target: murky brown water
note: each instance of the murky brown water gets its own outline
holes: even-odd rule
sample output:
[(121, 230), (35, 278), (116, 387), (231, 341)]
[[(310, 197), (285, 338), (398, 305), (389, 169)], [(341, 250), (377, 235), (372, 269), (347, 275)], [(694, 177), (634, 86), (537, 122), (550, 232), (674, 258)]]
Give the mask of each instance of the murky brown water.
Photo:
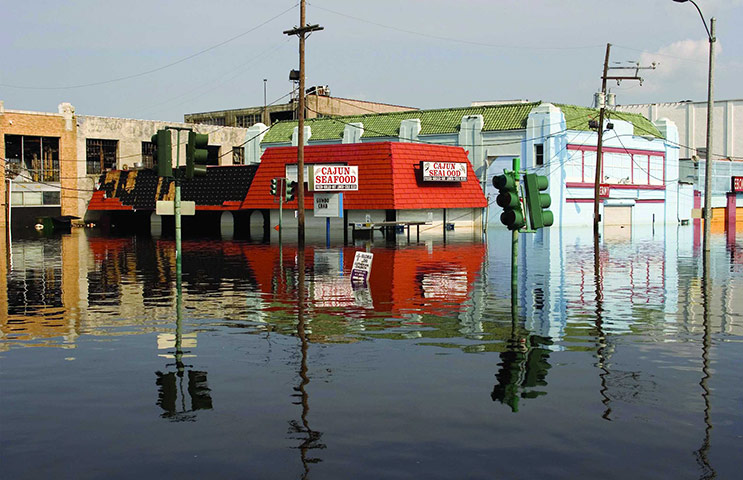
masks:
[(184, 240), (180, 302), (173, 241), (144, 238), (97, 238), (79, 230), (63, 237), (17, 240), (3, 256), (0, 301), (0, 454), (4, 478), (486, 478), (738, 478), (743, 438), (743, 302), (738, 292), (743, 280), (743, 243), (715, 235), (705, 284), (702, 259), (690, 227), (607, 233), (596, 256), (590, 230), (557, 230), (521, 236), (518, 306), (512, 313), (510, 232), (495, 231), (483, 242), (462, 241), (370, 246), (374, 259), (369, 288), (352, 288), (349, 274), (355, 252), (366, 246), (308, 246), (303, 257), (294, 246)]

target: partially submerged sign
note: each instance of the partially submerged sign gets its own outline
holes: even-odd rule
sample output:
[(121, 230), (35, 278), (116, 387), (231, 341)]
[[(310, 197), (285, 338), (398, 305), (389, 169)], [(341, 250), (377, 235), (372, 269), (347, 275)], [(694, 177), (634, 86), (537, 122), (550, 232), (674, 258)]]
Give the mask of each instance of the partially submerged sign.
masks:
[(460, 182), (467, 182), (467, 163), (461, 162), (434, 162), (422, 161), (421, 164), (423, 181), (437, 181)]
[(343, 217), (343, 206), (342, 193), (314, 193), (314, 217)]
[(363, 286), (367, 285), (371, 270), (373, 258), (373, 254), (368, 252), (363, 252), (357, 251), (355, 255), (351, 273), (351, 282), (354, 286), (358, 285)]
[(309, 191), (358, 191), (358, 166), (338, 165), (311, 165), (309, 183)]

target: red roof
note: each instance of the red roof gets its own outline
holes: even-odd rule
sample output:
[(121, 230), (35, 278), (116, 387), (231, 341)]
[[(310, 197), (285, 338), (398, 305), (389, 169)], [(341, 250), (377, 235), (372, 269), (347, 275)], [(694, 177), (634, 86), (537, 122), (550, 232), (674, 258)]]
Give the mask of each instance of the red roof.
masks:
[[(487, 202), (466, 152), (461, 147), (397, 142), (365, 143), (304, 146), (305, 164), (343, 164), (359, 167), (359, 191), (344, 191), (343, 204), (345, 209), (388, 209), (392, 210), (440, 208), (476, 208), (485, 207)], [(279, 208), (270, 194), (270, 182), (273, 177), (285, 177), (285, 166), (297, 164), (297, 147), (273, 147), (266, 150), (241, 208)], [(421, 178), (420, 161), (459, 162), (467, 164), (467, 180), (463, 182), (423, 182)], [(314, 209), (312, 192), (305, 194), (305, 209)], [(297, 208), (297, 199), (287, 204), (287, 208)]]

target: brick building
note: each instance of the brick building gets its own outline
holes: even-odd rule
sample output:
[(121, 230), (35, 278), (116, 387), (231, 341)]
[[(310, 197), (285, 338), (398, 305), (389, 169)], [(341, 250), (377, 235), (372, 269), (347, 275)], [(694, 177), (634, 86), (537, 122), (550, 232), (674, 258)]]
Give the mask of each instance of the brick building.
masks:
[(0, 101), (0, 132), (2, 136), (0, 143), (0, 158), (3, 164), (0, 170), (0, 196), (3, 200), (3, 208), (0, 214), (0, 226), (7, 227), (8, 201), (19, 218), (11, 216), (12, 224), (19, 224), (22, 220), (40, 216), (76, 215), (74, 207), (78, 194), (76, 172), (77, 146), (76, 140), (77, 132), (73, 107), (67, 103), (59, 104), (58, 113), (33, 112), (14, 110), (6, 110)]

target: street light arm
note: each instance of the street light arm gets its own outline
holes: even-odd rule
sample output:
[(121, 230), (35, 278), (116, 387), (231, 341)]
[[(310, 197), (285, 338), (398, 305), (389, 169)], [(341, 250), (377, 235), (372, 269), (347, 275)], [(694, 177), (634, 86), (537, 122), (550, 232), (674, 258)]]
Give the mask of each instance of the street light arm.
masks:
[(705, 27), (705, 29), (708, 35), (710, 42), (714, 42), (715, 40), (710, 31), (707, 25), (707, 23), (699, 7), (695, 1), (693, 0), (689, 0), (695, 7), (700, 15), (700, 16)]

